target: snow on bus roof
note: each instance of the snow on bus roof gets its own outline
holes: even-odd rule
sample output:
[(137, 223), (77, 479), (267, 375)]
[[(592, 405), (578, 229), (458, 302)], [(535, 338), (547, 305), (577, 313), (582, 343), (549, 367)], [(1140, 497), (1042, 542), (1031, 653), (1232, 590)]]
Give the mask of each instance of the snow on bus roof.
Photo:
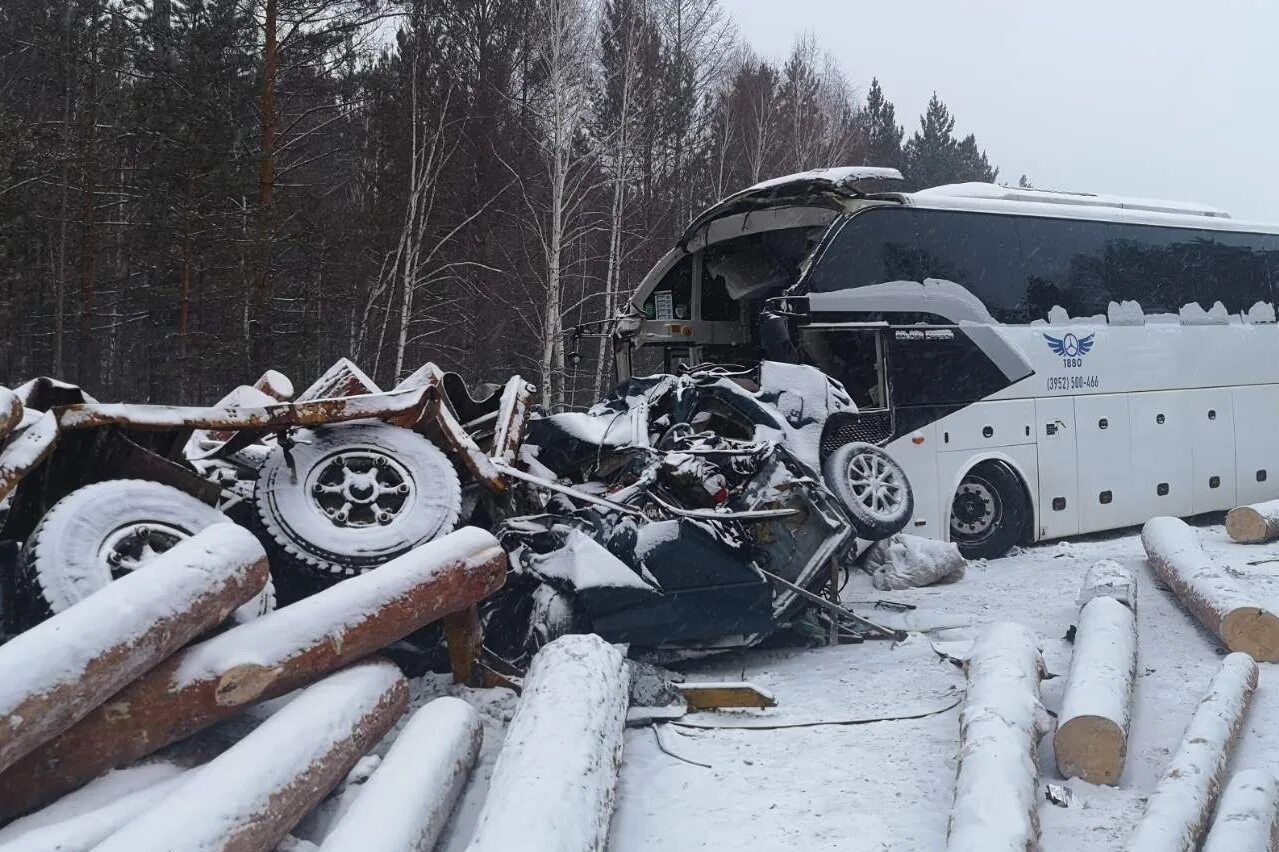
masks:
[[(943, 186), (892, 196), (908, 205), (918, 208), (1029, 215), (1041, 217), (1138, 224), (1243, 233), (1279, 234), (1279, 224), (1236, 220), (1223, 214), (1219, 215), (1143, 207), (1140, 200), (1106, 196), (1071, 195), (1066, 193), (1048, 193), (1011, 197), (1017, 190), (991, 184), (974, 183)], [(1163, 205), (1167, 208), (1175, 207), (1180, 203), (1151, 201), (1147, 205)], [(1066, 202), (1063, 198), (1078, 199)]]
[(900, 171), (894, 168), (867, 166), (847, 166), (839, 167), (821, 168), (765, 180), (737, 193), (733, 196), (754, 193), (760, 191), (781, 188), (789, 185), (824, 184), (840, 188), (846, 187), (858, 181), (867, 180), (903, 180)]
[(1230, 214), (1223, 210), (1199, 203), (1153, 199), (1147, 199), (1079, 192), (1052, 191), (1025, 187), (1013, 187), (981, 182), (965, 182), (934, 187), (917, 191), (914, 195), (979, 198), (1103, 207), (1164, 213), (1184, 214), (1218, 218), (1230, 218)]

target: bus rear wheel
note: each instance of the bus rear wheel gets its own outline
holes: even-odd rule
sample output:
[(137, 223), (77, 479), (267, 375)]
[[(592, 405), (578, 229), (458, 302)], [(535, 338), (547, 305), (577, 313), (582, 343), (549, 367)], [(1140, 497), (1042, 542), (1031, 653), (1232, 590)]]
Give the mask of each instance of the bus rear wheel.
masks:
[(1031, 511), (1025, 489), (1016, 473), (1002, 462), (986, 462), (975, 467), (964, 476), (955, 492), (950, 515), (950, 537), (965, 558), (996, 558), (1004, 555), (1022, 540)]

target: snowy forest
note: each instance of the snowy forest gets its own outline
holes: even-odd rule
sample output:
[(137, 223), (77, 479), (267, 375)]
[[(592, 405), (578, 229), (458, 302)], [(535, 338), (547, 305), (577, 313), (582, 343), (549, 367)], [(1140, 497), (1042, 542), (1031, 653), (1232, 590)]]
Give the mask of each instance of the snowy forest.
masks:
[(973, 135), (957, 136), (954, 118), (938, 96), (918, 118), (899, 115), (871, 69), (843, 68), (809, 35), (778, 60), (761, 57), (739, 39), (729, 14), (711, 0), (53, 0), (8, 0), (0, 6), (0, 328), (0, 381), (10, 385), (42, 373), (72, 380), (104, 400), (206, 403), (273, 366), (305, 385), (339, 356), (351, 356), (385, 386), (430, 359), (477, 382), (523, 373), (555, 408), (591, 399), (608, 381), (608, 345), (571, 334), (575, 325), (608, 317), (694, 215), (721, 196), (768, 177), (829, 165), (868, 164), (902, 167), (909, 188), (997, 176)]

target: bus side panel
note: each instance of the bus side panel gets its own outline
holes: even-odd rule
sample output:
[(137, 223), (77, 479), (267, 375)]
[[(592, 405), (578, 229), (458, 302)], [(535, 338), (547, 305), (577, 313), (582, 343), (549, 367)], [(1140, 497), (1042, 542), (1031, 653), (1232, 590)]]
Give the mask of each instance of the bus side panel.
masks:
[(1054, 538), (1076, 534), (1079, 530), (1078, 480), (1078, 452), (1075, 424), (1074, 397), (1036, 399), (1035, 406), (1038, 431), (1037, 440), (1039, 523), (1039, 538)]
[(1145, 518), (1160, 516), (1184, 517), (1193, 513), (1191, 432), (1185, 390), (1130, 394), (1129, 398), (1133, 483), (1137, 493), (1138, 516)]
[(903, 532), (925, 537), (944, 540), (947, 536), (947, 530), (943, 522), (943, 506), (937, 466), (937, 452), (940, 446), (935, 425), (929, 424), (892, 442), (884, 449), (904, 468), (911, 487), (914, 504), (914, 517)]
[(1188, 417), (1191, 432), (1192, 474), (1192, 497), (1194, 513), (1231, 509), (1236, 505), (1235, 444), (1234, 416), (1231, 390), (1227, 388), (1187, 390), (1184, 408)]
[(1075, 397), (1076, 440), (1080, 451), (1078, 463), (1080, 532), (1092, 532), (1111, 529), (1145, 521), (1137, 504), (1138, 497), (1133, 481), (1128, 394), (1109, 394)]
[(1271, 386), (1234, 387), (1233, 392), (1236, 454), (1237, 498), (1239, 505), (1279, 498), (1279, 387)]

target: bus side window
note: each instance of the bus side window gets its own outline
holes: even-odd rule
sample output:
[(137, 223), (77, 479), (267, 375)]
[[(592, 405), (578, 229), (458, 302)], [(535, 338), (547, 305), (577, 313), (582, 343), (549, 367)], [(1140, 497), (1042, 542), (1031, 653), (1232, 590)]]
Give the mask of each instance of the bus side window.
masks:
[(969, 290), (980, 300), (995, 319), (1002, 322), (1024, 322), (1028, 320), (1016, 315), (1016, 309), (1022, 298), (1024, 277), (1021, 250), (1014, 217), (1004, 215), (944, 211), (918, 211), (917, 217), (920, 251), (924, 277), (953, 281)]
[(701, 319), (707, 321), (734, 321), (740, 319), (740, 305), (729, 296), (726, 279), (721, 275), (714, 275), (707, 271), (703, 273), (702, 281)]
[(899, 280), (922, 281), (915, 221), (916, 210), (892, 207), (875, 207), (860, 212), (845, 221), (815, 262), (807, 284), (813, 292), (827, 292)]

